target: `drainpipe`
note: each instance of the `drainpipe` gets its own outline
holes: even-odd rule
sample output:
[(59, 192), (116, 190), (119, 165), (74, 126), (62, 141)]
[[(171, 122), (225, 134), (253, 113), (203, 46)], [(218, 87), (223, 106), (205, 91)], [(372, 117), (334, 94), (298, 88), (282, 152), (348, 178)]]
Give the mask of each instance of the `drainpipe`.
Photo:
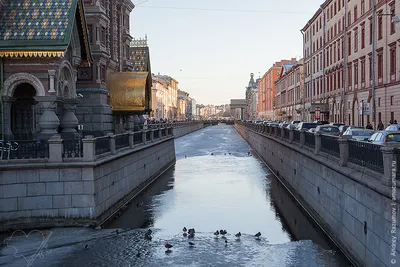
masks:
[[(322, 46), (322, 89), (322, 103), (325, 103), (325, 45), (326, 47), (325, 39), (326, 29), (325, 14), (324, 10), (321, 6), (320, 9), (322, 12), (323, 29)], [(324, 116), (324, 120), (326, 120), (325, 115)]]
[[(345, 6), (344, 25), (343, 36), (344, 40), (343, 41), (344, 43), (342, 52), (344, 56), (343, 73), (344, 77), (343, 82), (344, 80), (343, 89), (343, 116), (343, 123), (346, 124), (346, 104), (347, 106), (346, 98), (346, 94), (348, 81), (347, 72), (347, 61), (348, 57), (347, 44), (347, 23), (348, 25), (347, 18), (347, 14), (348, 4), (349, 3), (345, 2)], [(351, 122), (349, 120), (348, 124), (349, 126)]]
[(1, 136), (3, 140), (5, 139), (4, 136), (4, 112), (3, 97), (3, 75), (4, 71), (3, 66), (3, 60), (0, 56), (0, 100), (1, 122)]
[(305, 32), (302, 30), (300, 30), (303, 36), (303, 71), (302, 75), (303, 81), (303, 86), (302, 91), (303, 95), (302, 99), (303, 103), (303, 109), (302, 120), (305, 121), (305, 93), (305, 74), (306, 70), (305, 65), (305, 55), (306, 57), (305, 50)]

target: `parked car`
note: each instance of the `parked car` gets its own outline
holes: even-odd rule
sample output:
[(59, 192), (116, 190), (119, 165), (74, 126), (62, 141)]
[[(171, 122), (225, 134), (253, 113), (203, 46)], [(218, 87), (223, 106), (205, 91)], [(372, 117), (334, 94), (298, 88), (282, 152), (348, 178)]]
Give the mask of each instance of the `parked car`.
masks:
[(297, 127), (296, 130), (308, 129), (315, 128), (317, 127), (315, 126), (319, 126), (318, 125), (317, 123), (305, 122), (300, 122)]
[(381, 145), (387, 142), (400, 142), (400, 131), (380, 131), (375, 133), (367, 140), (370, 142), (374, 144), (378, 144)]
[(367, 129), (347, 129), (343, 134), (342, 136), (345, 137), (357, 140), (358, 141), (368, 141), (368, 140), (375, 132), (375, 131)]
[(329, 125), (340, 127), (340, 126), (344, 126), (346, 124), (342, 123), (330, 123)]
[(315, 133), (315, 128), (312, 128), (307, 131), (307, 132), (311, 133)]
[(315, 129), (315, 133), (319, 133), (327, 135), (339, 136), (339, 127), (330, 125), (318, 125)]
[(400, 125), (396, 124), (391, 124), (393, 125), (389, 125), (385, 130), (386, 131), (400, 131)]
[(313, 122), (319, 124), (317, 125), (322, 125), (329, 124), (329, 122), (327, 121), (322, 121), (316, 120)]

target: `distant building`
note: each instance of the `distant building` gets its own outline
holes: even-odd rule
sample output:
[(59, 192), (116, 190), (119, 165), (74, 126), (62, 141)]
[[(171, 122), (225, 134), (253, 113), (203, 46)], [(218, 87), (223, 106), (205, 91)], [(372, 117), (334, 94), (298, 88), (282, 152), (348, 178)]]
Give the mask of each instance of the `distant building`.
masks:
[(245, 117), (248, 120), (257, 120), (258, 116), (257, 115), (257, 107), (258, 91), (258, 87), (257, 83), (254, 79), (254, 75), (252, 72), (250, 75), (251, 77), (247, 87), (246, 88), (246, 92), (247, 108), (246, 112)]

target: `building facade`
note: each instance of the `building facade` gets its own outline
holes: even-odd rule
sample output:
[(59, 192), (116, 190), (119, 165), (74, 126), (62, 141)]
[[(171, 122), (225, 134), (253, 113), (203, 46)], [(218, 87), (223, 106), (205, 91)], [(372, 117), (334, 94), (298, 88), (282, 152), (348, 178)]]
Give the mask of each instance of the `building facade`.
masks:
[(1, 126), (1, 140), (20, 140), (47, 139), (58, 132), (64, 137), (74, 137), (79, 122), (76, 115), (76, 105), (83, 102), (77, 93), (82, 72), (94, 66), (92, 58), (85, 20), (85, 12), (82, 0), (56, 0), (49, 2), (45, 5), (32, 8), (36, 1), (4, 0), (2, 4), (2, 9), (0, 15), (0, 68), (1, 108), (2, 113)]
[(375, 5), (371, 6), (371, 1), (357, 0), (348, 1), (336, 0), (326, 0), (302, 30), (304, 38), (304, 69), (307, 106), (309, 113), (308, 119), (312, 120), (316, 105), (320, 105), (323, 118), (331, 121), (364, 126), (370, 121), (375, 126), (381, 121), (386, 125), (392, 120), (396, 120), (400, 113), (400, 99), (397, 99), (400, 82), (400, 55), (399, 50), (400, 40), (399, 36), (400, 25), (392, 22), (393, 15), (398, 15), (400, 8), (399, 1), (380, 0), (375, 1)]
[(178, 120), (178, 81), (167, 75), (152, 75), (152, 93), (153, 97), (152, 104), (152, 117), (159, 119)]
[(296, 62), (296, 58), (293, 58), (289, 60), (283, 60), (279, 62), (275, 62), (271, 68), (264, 74), (258, 82), (258, 99), (257, 110), (259, 119), (266, 120), (273, 120), (278, 119), (274, 111), (276, 96), (275, 82), (279, 77), (282, 65), (288, 63), (292, 62)]
[(294, 120), (303, 120), (305, 115), (304, 111), (303, 90), (304, 86), (303, 85), (302, 72), (303, 74), (303, 60), (299, 60), (298, 62), (285, 64), (281, 67), (280, 76), (275, 83), (276, 87), (276, 105), (274, 111), (275, 114), (277, 114), (279, 120), (289, 121)]
[(247, 108), (245, 118), (248, 120), (257, 120), (258, 116), (257, 110), (258, 90), (257, 80), (256, 82), (254, 79), (254, 75), (252, 72), (250, 75), (251, 77), (247, 87), (246, 88), (245, 97), (247, 101)]

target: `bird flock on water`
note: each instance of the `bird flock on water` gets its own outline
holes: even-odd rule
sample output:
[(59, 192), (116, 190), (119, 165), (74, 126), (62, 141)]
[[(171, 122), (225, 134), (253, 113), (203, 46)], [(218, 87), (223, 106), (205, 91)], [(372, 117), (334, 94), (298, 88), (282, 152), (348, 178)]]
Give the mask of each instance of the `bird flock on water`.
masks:
[[(192, 241), (187, 242), (191, 248), (195, 246), (195, 244), (193, 241), (196, 232), (194, 228), (188, 229), (185, 226), (182, 231), (183, 231), (183, 237), (186, 237)], [(225, 230), (221, 229), (214, 232), (214, 236), (216, 237), (220, 236), (225, 239), (225, 246), (229, 245), (226, 236), (228, 232)], [(144, 238), (149, 241), (153, 240), (152, 239), (152, 233), (153, 233), (151, 229), (148, 229), (144, 235)], [(164, 252), (168, 253), (172, 252), (173, 245), (167, 241), (166, 241), (164, 245), (167, 250)], [(260, 240), (261, 234), (261, 232), (257, 232), (254, 236), (257, 240)], [(239, 240), (242, 235), (241, 232), (235, 233), (235, 237)], [(141, 254), (136, 255), (139, 257), (140, 255)]]

